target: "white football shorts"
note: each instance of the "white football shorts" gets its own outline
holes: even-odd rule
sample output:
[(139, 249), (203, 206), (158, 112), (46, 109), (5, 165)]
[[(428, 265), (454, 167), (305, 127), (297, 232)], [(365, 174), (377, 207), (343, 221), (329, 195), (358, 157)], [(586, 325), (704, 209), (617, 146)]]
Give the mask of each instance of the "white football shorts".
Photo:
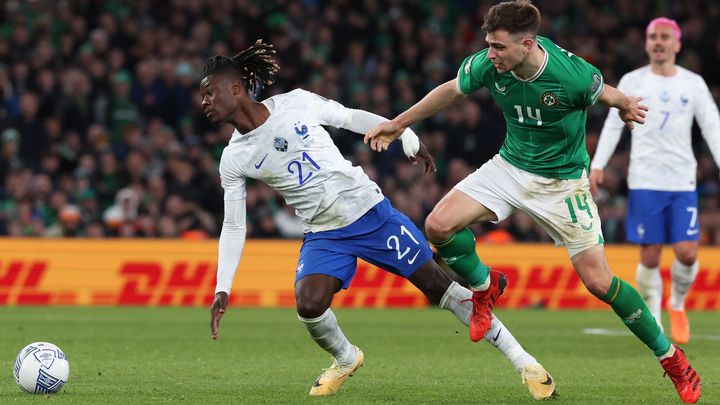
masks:
[(603, 243), (602, 230), (597, 208), (589, 191), (589, 182), (586, 175), (579, 179), (553, 179), (534, 174), (511, 165), (498, 154), (460, 182), (454, 188), (464, 193), (495, 213), (499, 222), (511, 215), (516, 210), (521, 210), (526, 213), (545, 229), (559, 247), (565, 245), (571, 257), (591, 247)]

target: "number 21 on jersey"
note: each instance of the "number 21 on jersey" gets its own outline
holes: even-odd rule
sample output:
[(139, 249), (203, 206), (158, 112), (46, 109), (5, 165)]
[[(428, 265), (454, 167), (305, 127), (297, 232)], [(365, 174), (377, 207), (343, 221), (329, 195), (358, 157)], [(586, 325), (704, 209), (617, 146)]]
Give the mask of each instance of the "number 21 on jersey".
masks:
[(292, 174), (297, 173), (299, 185), (302, 186), (311, 178), (314, 172), (308, 169), (304, 176), (302, 162), (309, 162), (311, 166), (315, 168), (316, 170), (320, 170), (321, 168), (306, 152), (302, 152), (301, 160), (294, 160), (289, 163), (287, 167), (288, 172)]

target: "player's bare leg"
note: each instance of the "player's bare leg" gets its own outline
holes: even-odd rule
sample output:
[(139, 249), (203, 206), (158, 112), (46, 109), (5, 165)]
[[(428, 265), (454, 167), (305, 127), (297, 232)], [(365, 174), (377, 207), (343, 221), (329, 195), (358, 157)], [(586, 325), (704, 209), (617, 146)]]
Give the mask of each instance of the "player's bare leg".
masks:
[(453, 270), (468, 283), (472, 292), (473, 312), (470, 324), (470, 337), (472, 341), (478, 341), (483, 338), (489, 327), (492, 319), (492, 309), (495, 302), (503, 292), (507, 283), (503, 273), (492, 271), (480, 261), (475, 249), (476, 245), (475, 237), (465, 225), (473, 223), (496, 220), (498, 216), (473, 198), (454, 188), (439, 202), (428, 217), (425, 226), (428, 237), (435, 247), (438, 253)]
[(315, 396), (332, 395), (338, 391), (347, 378), (363, 365), (364, 359), (364, 353), (356, 346), (352, 345), (344, 335), (333, 312), (329, 309), (333, 296), (341, 287), (341, 281), (336, 278), (322, 274), (312, 274), (300, 279), (295, 285), (298, 317), (306, 327), (309, 334), (317, 344), (331, 355), (333, 363), (315, 381), (308, 395)]
[(685, 402), (695, 403), (701, 394), (701, 385), (699, 376), (688, 362), (684, 354), (675, 346), (671, 344), (659, 328), (655, 320), (639, 294), (633, 287), (614, 276), (609, 269), (602, 245), (596, 245), (577, 254), (571, 258), (576, 271), (590, 292), (611, 306), (614, 311), (634, 334), (654, 352), (665, 372), (671, 379), (681, 399)]
[(679, 344), (684, 344), (688, 342), (690, 338), (690, 331), (689, 324), (684, 305), (691, 286), (695, 279), (699, 270), (699, 265), (697, 259), (698, 241), (683, 241), (672, 244), (676, 259), (673, 263), (671, 268), (672, 282), (672, 288), (670, 297), (667, 306), (670, 315), (671, 325), (671, 334), (673, 339)]
[[(496, 316), (493, 316), (490, 327), (484, 336), (485, 340), (505, 355), (521, 376), (522, 381), (535, 399), (540, 400), (556, 395), (554, 379), (535, 358), (524, 350), (511, 333)], [(430, 302), (452, 312), (464, 325), (469, 326), (473, 307), (471, 300), (473, 294), (470, 290), (451, 280), (448, 274), (440, 268), (438, 264), (431, 260), (418, 269), (409, 279), (409, 280), (427, 296)]]

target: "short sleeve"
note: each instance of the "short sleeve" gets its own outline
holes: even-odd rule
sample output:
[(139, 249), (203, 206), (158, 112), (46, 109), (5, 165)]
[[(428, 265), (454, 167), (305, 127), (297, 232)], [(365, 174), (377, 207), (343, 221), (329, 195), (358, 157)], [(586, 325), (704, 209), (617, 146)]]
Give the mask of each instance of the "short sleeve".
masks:
[(576, 101), (577, 99), (580, 106), (594, 105), (602, 93), (604, 88), (604, 80), (600, 70), (580, 57), (576, 56), (574, 57), (578, 59), (577, 63), (578, 69), (575, 81)]
[(485, 86), (483, 78), (489, 66), (492, 67), (492, 64), (487, 57), (487, 49), (467, 57), (464, 61), (463, 61), (458, 71), (457, 79), (458, 89), (462, 94), (468, 95)]

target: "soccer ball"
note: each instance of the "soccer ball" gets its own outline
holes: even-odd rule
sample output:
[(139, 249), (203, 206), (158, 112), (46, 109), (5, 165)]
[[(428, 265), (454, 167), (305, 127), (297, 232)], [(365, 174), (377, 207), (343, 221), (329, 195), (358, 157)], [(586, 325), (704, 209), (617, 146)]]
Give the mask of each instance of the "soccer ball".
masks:
[(28, 345), (19, 352), (16, 358), (13, 372), (17, 384), (24, 391), (33, 394), (42, 393), (47, 394), (56, 393), (60, 391), (67, 381), (69, 376), (69, 364), (63, 351), (53, 344), (45, 342), (36, 342)]

